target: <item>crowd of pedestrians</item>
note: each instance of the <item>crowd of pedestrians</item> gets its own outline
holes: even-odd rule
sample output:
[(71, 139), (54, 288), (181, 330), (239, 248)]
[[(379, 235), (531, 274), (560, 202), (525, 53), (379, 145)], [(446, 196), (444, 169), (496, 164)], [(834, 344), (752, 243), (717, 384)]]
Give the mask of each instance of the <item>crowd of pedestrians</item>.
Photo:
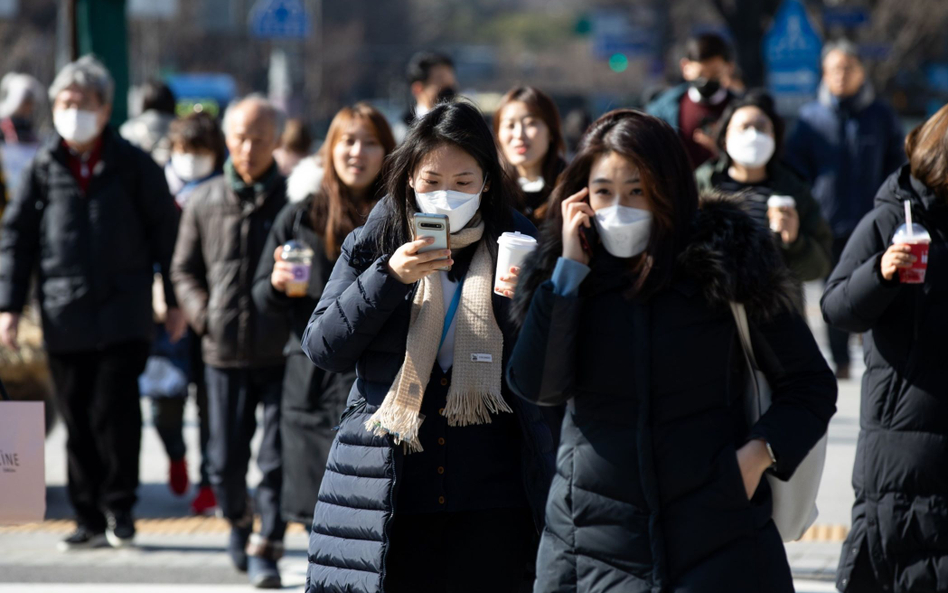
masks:
[[(730, 46), (715, 34), (690, 39), (680, 63), (683, 83), (659, 95), (642, 111), (618, 108), (593, 121), (575, 144), (552, 98), (537, 87), (519, 85), (505, 94), (490, 119), (462, 98), (452, 59), (429, 51), (412, 58), (407, 75), (414, 102), (401, 121), (391, 122), (367, 102), (340, 109), (316, 154), (307, 129), (259, 94), (229, 104), (221, 121), (201, 111), (180, 116), (170, 90), (156, 81), (144, 86), (144, 112), (116, 130), (108, 126), (115, 87), (107, 70), (91, 56), (65, 66), (49, 88), (55, 134), (39, 148), (9, 199), (0, 230), (0, 342), (15, 349), (20, 315), (32, 300), (40, 312), (58, 406), (67, 429), (68, 491), (77, 522), (61, 549), (132, 545), (142, 423), (140, 396), (147, 396), (168, 458), (169, 487), (180, 496), (191, 486), (183, 434), (185, 403), (194, 396), (200, 423), (200, 477), (191, 509), (200, 515), (216, 507), (231, 526), (226, 553), (256, 588), (279, 588), (284, 535), (290, 521), (310, 528), (307, 592), (626, 591), (793, 591), (768, 479), (787, 480), (825, 433), (836, 404), (837, 379), (850, 377), (848, 332), (861, 333), (867, 362), (854, 484), (857, 500), (836, 583), (841, 591), (942, 591), (948, 581), (946, 452), (948, 403), (936, 335), (948, 322), (936, 300), (948, 287), (939, 274), (948, 232), (948, 106), (904, 139), (898, 118), (873, 92), (854, 46), (842, 41), (826, 46), (820, 94), (788, 128), (766, 92), (740, 89)], [(745, 415), (747, 363), (731, 307), (747, 310), (752, 348), (772, 391), (772, 406), (752, 422)], [(834, 370), (825, 362), (805, 321), (802, 283), (828, 278), (821, 306), (830, 328)], [(25, 115), (40, 103), (35, 83), (20, 79), (0, 125), (4, 144), (29, 136)], [(497, 267), (510, 240), (535, 248), (521, 264)], [(258, 423), (260, 482), (248, 489), (247, 473)]]

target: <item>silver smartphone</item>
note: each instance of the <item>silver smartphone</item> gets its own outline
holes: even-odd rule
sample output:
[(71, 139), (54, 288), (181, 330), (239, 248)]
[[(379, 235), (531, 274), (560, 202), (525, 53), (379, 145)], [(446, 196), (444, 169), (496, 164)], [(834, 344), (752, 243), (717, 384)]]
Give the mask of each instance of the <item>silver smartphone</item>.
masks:
[[(435, 239), (433, 243), (420, 249), (418, 253), (423, 253), (438, 250), (450, 249), (450, 235), (449, 220), (447, 216), (442, 214), (416, 213), (413, 216), (413, 229), (414, 239), (417, 240), (426, 237), (432, 237)], [(438, 268), (438, 269), (444, 271), (450, 270), (450, 266)]]

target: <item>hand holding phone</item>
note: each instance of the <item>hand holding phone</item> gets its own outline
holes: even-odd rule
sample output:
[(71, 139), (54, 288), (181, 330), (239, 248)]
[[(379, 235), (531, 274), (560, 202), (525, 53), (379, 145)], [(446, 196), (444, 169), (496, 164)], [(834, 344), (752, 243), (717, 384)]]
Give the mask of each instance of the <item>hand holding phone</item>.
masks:
[(450, 234), (446, 216), (434, 214), (416, 214), (413, 221), (414, 240), (403, 245), (390, 257), (388, 264), (390, 273), (403, 284), (412, 284), (438, 270), (448, 271), (454, 263), (449, 246)]
[(588, 201), (589, 189), (585, 187), (562, 202), (561, 207), (563, 221), (562, 238), (563, 248), (562, 257), (588, 265), (595, 244), (591, 239), (598, 241), (593, 222), (595, 214)]

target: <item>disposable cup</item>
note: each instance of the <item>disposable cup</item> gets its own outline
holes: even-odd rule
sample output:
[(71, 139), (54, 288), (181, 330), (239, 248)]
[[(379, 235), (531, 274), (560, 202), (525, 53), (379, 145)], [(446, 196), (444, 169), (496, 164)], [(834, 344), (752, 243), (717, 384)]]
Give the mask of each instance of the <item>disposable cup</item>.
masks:
[[(794, 198), (790, 196), (778, 195), (774, 195), (769, 198), (767, 202), (768, 213), (768, 217), (772, 217), (776, 215), (775, 210), (778, 210), (782, 208), (796, 208), (796, 202)], [(779, 230), (772, 222), (771, 226), (771, 230), (775, 232)]]
[(536, 249), (538, 244), (535, 238), (518, 232), (504, 232), (498, 240), (499, 247), (498, 252), (497, 266), (495, 274), (494, 287), (495, 292), (502, 294), (504, 290), (513, 290), (516, 286), (500, 280), (502, 276), (509, 275), (510, 267), (520, 267), (532, 251)]
[(919, 284), (924, 283), (927, 270), (930, 244), (931, 240), (929, 234), (921, 225), (913, 223), (911, 236), (905, 224), (900, 226), (893, 237), (892, 244), (906, 244), (910, 246), (912, 255), (917, 258), (910, 268), (899, 269), (899, 279), (901, 283), (910, 284)]

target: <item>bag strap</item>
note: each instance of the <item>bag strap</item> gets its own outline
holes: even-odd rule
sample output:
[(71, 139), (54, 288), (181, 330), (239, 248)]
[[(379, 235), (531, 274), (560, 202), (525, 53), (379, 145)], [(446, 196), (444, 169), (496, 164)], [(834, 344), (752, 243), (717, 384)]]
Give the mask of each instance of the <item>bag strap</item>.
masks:
[(760, 398), (761, 390), (758, 381), (758, 372), (760, 372), (754, 353), (750, 335), (750, 329), (745, 307), (742, 303), (731, 301), (730, 306), (734, 318), (746, 363), (750, 372), (750, 377), (754, 392), (745, 394), (745, 407), (751, 421), (756, 421), (761, 415), (761, 407)]

